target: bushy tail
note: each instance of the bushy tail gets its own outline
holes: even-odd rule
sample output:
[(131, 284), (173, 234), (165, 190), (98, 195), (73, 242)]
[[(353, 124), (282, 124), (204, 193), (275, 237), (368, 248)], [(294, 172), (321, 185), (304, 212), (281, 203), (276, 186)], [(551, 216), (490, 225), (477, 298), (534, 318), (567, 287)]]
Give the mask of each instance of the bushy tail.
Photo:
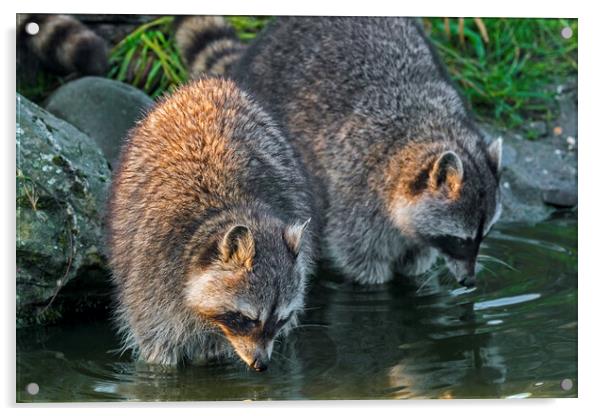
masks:
[[(19, 42), (25, 42), (26, 46), (49, 70), (59, 74), (67, 74), (75, 72), (84, 75), (104, 75), (108, 67), (108, 57), (107, 44), (101, 37), (74, 18), (66, 15), (32, 14), (18, 15), (17, 29)], [(29, 23), (36, 23), (39, 28), (39, 32), (35, 34), (28, 34), (26, 28)]]
[(174, 22), (176, 43), (189, 70), (191, 78), (197, 78), (203, 74), (220, 75), (225, 75), (234, 63), (236, 63), (244, 51), (245, 47), (239, 40), (232, 26), (221, 16), (177, 16)]

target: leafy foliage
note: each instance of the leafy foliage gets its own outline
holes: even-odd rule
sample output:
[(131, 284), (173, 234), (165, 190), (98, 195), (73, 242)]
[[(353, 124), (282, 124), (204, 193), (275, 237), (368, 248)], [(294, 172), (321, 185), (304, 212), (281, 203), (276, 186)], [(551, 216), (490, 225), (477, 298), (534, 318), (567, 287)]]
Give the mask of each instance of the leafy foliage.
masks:
[(143, 90), (151, 96), (155, 98), (183, 83), (187, 78), (187, 73), (171, 35), (171, 25), (174, 17), (165, 16), (142, 25), (116, 45), (111, 51), (109, 77), (121, 81), (128, 83)]
[[(142, 25), (129, 35), (113, 48), (110, 58), (111, 67), (108, 77), (128, 83), (141, 89), (154, 98), (158, 97), (186, 81), (187, 73), (172, 35), (173, 16), (165, 16)], [(267, 16), (227, 16), (228, 21), (233, 25), (241, 41), (251, 41), (257, 34), (273, 17)]]
[[(556, 109), (554, 85), (577, 74), (577, 21), (566, 19), (510, 19), (502, 18), (482, 19), (486, 32), (486, 37), (479, 31), (477, 19), (467, 19), (462, 27), (460, 20), (450, 19), (448, 25), (443, 18), (425, 18), (425, 26), (448, 68), (452, 77), (459, 85), (479, 117), (509, 128), (519, 127), (532, 120), (551, 120)], [(565, 27), (571, 28), (572, 36), (566, 40), (560, 33)]]
[[(457, 83), (479, 118), (507, 128), (524, 128), (532, 121), (550, 121), (557, 111), (555, 85), (577, 76), (578, 23), (576, 19), (503, 18), (469, 19), (424, 18), (427, 32), (438, 50), (452, 77)], [(134, 85), (155, 98), (186, 81), (187, 73), (177, 50), (172, 34), (173, 17), (165, 16), (142, 25), (116, 45), (111, 52), (109, 77)], [(249, 42), (274, 18), (270, 16), (226, 16), (242, 41)], [(48, 86), (56, 84), (56, 79), (46, 77), (26, 95), (45, 97)], [(567, 39), (561, 36), (561, 31), (567, 27), (571, 29), (573, 35)]]
[(271, 16), (226, 16), (227, 19), (234, 28), (239, 38), (244, 42), (249, 42), (274, 18)]
[(17, 78), (16, 87), (18, 93), (36, 103), (41, 103), (55, 90), (69, 80), (69, 78), (56, 75), (42, 70), (40, 70), (35, 72), (33, 79), (21, 79), (19, 73), (17, 73)]

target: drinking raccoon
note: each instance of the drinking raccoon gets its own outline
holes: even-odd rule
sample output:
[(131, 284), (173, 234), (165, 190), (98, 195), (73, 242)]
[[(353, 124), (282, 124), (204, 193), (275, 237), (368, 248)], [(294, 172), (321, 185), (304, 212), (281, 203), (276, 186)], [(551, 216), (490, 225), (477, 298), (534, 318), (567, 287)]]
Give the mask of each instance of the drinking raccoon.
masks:
[(501, 157), (501, 138), (487, 146), (471, 119), (470, 114), (418, 23), (411, 18), (286, 17), (276, 20), (255, 40), (232, 70), (231, 76), (268, 106), (268, 110), (290, 133), (290, 140), (299, 151), (308, 169), (320, 182), (314, 191), (325, 217), (323, 254), (339, 269), (359, 283), (382, 283), (390, 280), (395, 273), (414, 275), (426, 271), (440, 252), (459, 283), (469, 286), (475, 285), (475, 262), (481, 241), (500, 214), (499, 180)]
[[(19, 66), (35, 65), (32, 60), (35, 55), (36, 62), (41, 62), (45, 68), (57, 74), (66, 75), (74, 72), (83, 75), (103, 75), (108, 68), (108, 54), (106, 42), (98, 35), (72, 16), (56, 14), (17, 14), (17, 44), (19, 48), (18, 59), (23, 61)], [(30, 22), (38, 25), (39, 32), (34, 34), (27, 33), (27, 26)]]
[(256, 102), (231, 81), (220, 79), (202, 79), (182, 88), (160, 102), (130, 133), (115, 174), (108, 209), (108, 245), (110, 262), (117, 291), (117, 320), (124, 337), (124, 349), (131, 348), (142, 359), (150, 363), (173, 365), (184, 362), (202, 362), (231, 355), (235, 351), (242, 360), (258, 371), (264, 370), (270, 357), (275, 337), (293, 327), (304, 302), (304, 287), (312, 266), (315, 233), (309, 220), (314, 212), (303, 169), (289, 144)]

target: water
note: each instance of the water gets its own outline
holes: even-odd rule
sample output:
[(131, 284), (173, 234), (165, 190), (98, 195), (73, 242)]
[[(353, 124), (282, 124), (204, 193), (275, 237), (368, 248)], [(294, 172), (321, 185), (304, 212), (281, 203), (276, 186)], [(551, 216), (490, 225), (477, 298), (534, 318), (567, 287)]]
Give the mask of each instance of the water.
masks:
[[(302, 326), (294, 331), (286, 341), (277, 345), (269, 371), (255, 374), (236, 362), (168, 371), (161, 371), (109, 352), (119, 345), (109, 325), (102, 323), (17, 332), (17, 400), (24, 402), (50, 401), (263, 400), (314, 399), (469, 398), (577, 397), (577, 221), (572, 218), (561, 218), (534, 226), (496, 227), (484, 244), (482, 254), (503, 260), (506, 265), (484, 256), (476, 290), (461, 289), (444, 272), (439, 280), (422, 278), (413, 283), (394, 282), (384, 286), (360, 287), (344, 283), (339, 277), (324, 274), (314, 281)], [(29, 383), (36, 383), (40, 390), (35, 396), (26, 392)]]

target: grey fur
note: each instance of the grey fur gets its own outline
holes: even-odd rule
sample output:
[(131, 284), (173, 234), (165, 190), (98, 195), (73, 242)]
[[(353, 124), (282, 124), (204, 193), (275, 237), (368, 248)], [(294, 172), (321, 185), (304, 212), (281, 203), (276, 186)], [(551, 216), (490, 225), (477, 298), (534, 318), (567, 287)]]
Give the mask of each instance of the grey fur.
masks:
[[(324, 220), (323, 254), (342, 272), (361, 283), (382, 283), (391, 279), (396, 270), (410, 275), (424, 272), (434, 261), (432, 238), (444, 236), (477, 237), (478, 227), (489, 229), (499, 203), (498, 143), (489, 150), (475, 126), (460, 95), (450, 80), (418, 23), (408, 18), (286, 17), (273, 22), (256, 40), (233, 69), (233, 78), (254, 93), (282, 125), (288, 129), (291, 141), (301, 154), (312, 175), (312, 182)], [(474, 280), (474, 254), (460, 260), (449, 260), (458, 280), (471, 285)], [(451, 151), (461, 163), (455, 165), (447, 159), (436, 169), (438, 157)], [(451, 199), (454, 178), (462, 178), (459, 197)], [(441, 184), (421, 188), (423, 179), (436, 182), (439, 176), (443, 178)], [(404, 187), (418, 190), (413, 198), (398, 190)]]
[(176, 44), (187, 66), (191, 78), (197, 78), (204, 75), (225, 75), (234, 63), (239, 59), (245, 48), (244, 44), (240, 42), (233, 28), (223, 16), (177, 16), (174, 22), (174, 35)]
[[(72, 16), (57, 14), (17, 14), (17, 45), (19, 49), (18, 55), (28, 54), (33, 56), (18, 56), (18, 58), (29, 59), (29, 64), (34, 65), (39, 61), (46, 69), (58, 74), (68, 74), (76, 72), (85, 75), (104, 75), (108, 68), (108, 47), (104, 39)], [(26, 32), (26, 28), (29, 23), (36, 23), (39, 27), (39, 33), (31, 35)], [(35, 61), (30, 60), (35, 57)]]

